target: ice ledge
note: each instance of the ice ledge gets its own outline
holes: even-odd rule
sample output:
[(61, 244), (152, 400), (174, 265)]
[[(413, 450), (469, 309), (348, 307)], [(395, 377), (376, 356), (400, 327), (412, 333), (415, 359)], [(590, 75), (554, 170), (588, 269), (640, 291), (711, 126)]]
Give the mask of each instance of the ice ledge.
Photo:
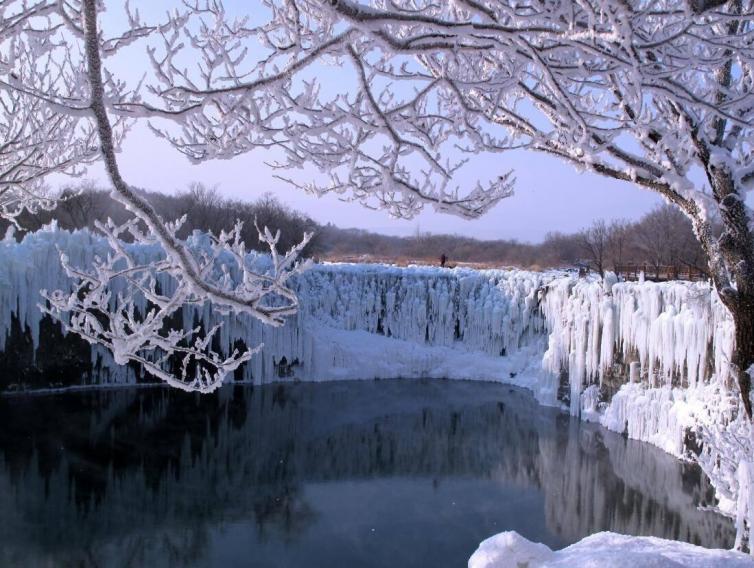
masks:
[(513, 531), (507, 531), (484, 540), (468, 561), (468, 568), (564, 568), (568, 567), (589, 568), (635, 568), (639, 567), (660, 568), (718, 568), (722, 566), (729, 568), (754, 568), (754, 559), (740, 552), (716, 549), (708, 549), (686, 543), (653, 537), (638, 537), (606, 532), (593, 534), (570, 546), (556, 552), (543, 544), (530, 541)]

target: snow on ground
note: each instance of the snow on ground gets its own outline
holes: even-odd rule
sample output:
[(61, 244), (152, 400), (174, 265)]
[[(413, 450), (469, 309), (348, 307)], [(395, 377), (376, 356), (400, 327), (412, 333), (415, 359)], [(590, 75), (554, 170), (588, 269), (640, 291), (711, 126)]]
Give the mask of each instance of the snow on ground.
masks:
[(553, 551), (544, 544), (531, 542), (514, 531), (498, 534), (482, 542), (468, 562), (469, 568), (637, 568), (748, 568), (754, 567), (754, 559), (740, 552), (704, 548), (686, 543), (652, 537), (636, 537), (607, 532), (596, 533), (562, 550)]
[[(322, 326), (318, 328), (313, 340), (312, 374), (313, 380), (347, 380), (403, 378), (429, 378), (510, 382), (520, 374), (527, 377), (536, 376), (536, 356), (540, 350), (535, 345), (520, 349), (509, 357), (502, 358), (455, 347), (417, 344), (408, 340), (388, 338), (360, 330), (349, 331)], [(536, 380), (520, 386), (536, 387)]]

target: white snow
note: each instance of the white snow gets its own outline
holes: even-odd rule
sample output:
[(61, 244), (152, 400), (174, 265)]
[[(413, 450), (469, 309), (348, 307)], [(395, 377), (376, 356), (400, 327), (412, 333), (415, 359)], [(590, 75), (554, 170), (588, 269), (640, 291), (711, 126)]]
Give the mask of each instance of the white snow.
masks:
[(469, 568), (628, 568), (718, 568), (724, 566), (728, 568), (745, 568), (754, 567), (754, 559), (740, 552), (704, 548), (686, 543), (652, 537), (636, 537), (607, 532), (593, 534), (570, 546), (558, 551), (553, 551), (543, 544), (531, 542), (513, 531), (498, 534), (482, 542), (468, 561)]

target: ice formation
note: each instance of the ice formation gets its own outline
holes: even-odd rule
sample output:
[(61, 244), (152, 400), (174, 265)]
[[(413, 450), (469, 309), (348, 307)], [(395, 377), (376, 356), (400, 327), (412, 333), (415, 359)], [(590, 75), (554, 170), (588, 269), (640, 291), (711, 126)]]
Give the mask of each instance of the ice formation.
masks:
[[(440, 376), (431, 371), (447, 358), (446, 376), (483, 379), (502, 355), (514, 355), (529, 345), (541, 342), (545, 323), (537, 308), (537, 291), (550, 276), (522, 271), (499, 271), (445, 270), (419, 267), (408, 269), (353, 265), (320, 265), (298, 277), (295, 286), (302, 303), (299, 313), (281, 328), (270, 327), (244, 314), (229, 317), (213, 311), (209, 303), (185, 307), (182, 313), (184, 328), (201, 324), (206, 330), (222, 322), (218, 342), (228, 353), (239, 340), (248, 346), (264, 344), (264, 350), (236, 373), (236, 379), (257, 383), (283, 378), (326, 380), (332, 378), (381, 378), (422, 375)], [(26, 237), (19, 245), (11, 238), (0, 243), (0, 352), (4, 349), (15, 316), (22, 330), (29, 328), (34, 347), (39, 346), (41, 319), (39, 290), (65, 288), (69, 285), (57, 258), (57, 248), (66, 252), (72, 265), (85, 265), (106, 250), (102, 242), (85, 231), (71, 233), (53, 228)], [(133, 368), (115, 365), (110, 354), (94, 346), (91, 356), (97, 372), (94, 382), (132, 383), (139, 380)], [(489, 362), (475, 375), (473, 360), (478, 357)], [(454, 370), (452, 359), (457, 356), (466, 359), (467, 364)], [(381, 359), (365, 366), (364, 356)], [(157, 251), (146, 248), (141, 251), (145, 258)], [(379, 354), (386, 349), (395, 355), (387, 358)], [(431, 348), (422, 352), (416, 346)]]
[(549, 326), (549, 344), (543, 358), (543, 368), (553, 375), (567, 369), (570, 388), (570, 407), (573, 414), (580, 413), (580, 395), (589, 384), (603, 385), (616, 375), (619, 384), (632, 375), (650, 387), (698, 387), (708, 383), (713, 376), (724, 389), (730, 382), (729, 362), (734, 344), (733, 324), (727, 312), (706, 283), (676, 282), (655, 283), (645, 282), (604, 283), (598, 280), (563, 278), (553, 281), (547, 289), (541, 306)]
[[(322, 264), (296, 277), (295, 287), (301, 303), (300, 312), (281, 328), (269, 327), (245, 315), (227, 316), (213, 312), (209, 304), (186, 307), (182, 313), (184, 326), (223, 324), (218, 338), (220, 350), (264, 344), (264, 349), (236, 372), (234, 379), (258, 384), (276, 380), (321, 380), (408, 377), (451, 378), (508, 381), (531, 389), (541, 404), (565, 405), (573, 413), (639, 440), (650, 442), (681, 458), (693, 452), (716, 486), (721, 508), (733, 515), (738, 504), (748, 504), (754, 491), (738, 491), (754, 485), (740, 463), (751, 455), (742, 426), (734, 382), (728, 367), (735, 339), (731, 319), (708, 284), (684, 282), (618, 282), (614, 276), (579, 278), (569, 273), (455, 269), (370, 265)], [(104, 250), (104, 243), (85, 231), (70, 233), (53, 228), (26, 236), (20, 244), (9, 237), (0, 243), (0, 352), (4, 350), (13, 327), (28, 330), (35, 349), (40, 343), (39, 290), (69, 286), (58, 260), (57, 247), (67, 253), (73, 265), (85, 265)], [(91, 350), (91, 374), (80, 382), (130, 384), (144, 380), (136, 367), (116, 365), (108, 352), (95, 346)], [(754, 506), (745, 506), (746, 523), (754, 522)], [(139, 252), (146, 258), (155, 252), (146, 247)], [(9, 379), (0, 388), (20, 387)]]

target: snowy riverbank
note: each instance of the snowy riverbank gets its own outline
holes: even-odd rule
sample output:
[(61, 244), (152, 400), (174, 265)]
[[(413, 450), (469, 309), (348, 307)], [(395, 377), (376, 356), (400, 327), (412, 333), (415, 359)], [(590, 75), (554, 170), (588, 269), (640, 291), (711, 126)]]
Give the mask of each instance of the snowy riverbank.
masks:
[[(245, 316), (228, 317), (214, 313), (208, 305), (183, 309), (183, 326), (223, 324), (218, 343), (229, 352), (235, 346), (264, 344), (264, 350), (236, 373), (233, 379), (258, 384), (274, 381), (429, 377), (510, 382), (530, 389), (541, 404), (566, 407), (573, 414), (657, 446), (681, 459), (694, 453), (715, 486), (722, 510), (733, 515), (739, 501), (748, 503), (748, 493), (738, 491), (749, 479), (740, 480), (739, 461), (749, 449), (736, 446), (731, 432), (741, 426), (737, 393), (727, 366), (734, 341), (731, 321), (708, 284), (683, 282), (654, 283), (648, 282), (617, 283), (613, 277), (580, 279), (569, 273), (455, 269), (334, 264), (317, 266), (299, 277), (295, 283), (302, 311), (282, 328), (271, 328)], [(66, 252), (74, 265), (84, 266), (104, 251), (102, 242), (88, 233), (51, 230), (29, 235), (19, 245), (9, 238), (0, 244), (0, 361), (6, 369), (0, 390), (10, 391), (82, 385), (135, 384), (145, 381), (137, 367), (116, 365), (107, 351), (61, 335), (58, 327), (38, 311), (39, 289), (65, 288), (68, 284), (58, 261), (57, 247)], [(147, 259), (156, 251), (145, 248), (139, 252)]]
[(531, 542), (515, 532), (503, 532), (482, 542), (469, 561), (468, 568), (518, 568), (522, 566), (529, 568), (632, 568), (641, 567), (664, 568), (715, 568), (724, 566), (728, 568), (754, 568), (754, 559), (740, 552), (704, 548), (686, 543), (652, 537), (637, 537), (605, 532), (597, 533), (559, 551), (553, 551), (544, 544)]

